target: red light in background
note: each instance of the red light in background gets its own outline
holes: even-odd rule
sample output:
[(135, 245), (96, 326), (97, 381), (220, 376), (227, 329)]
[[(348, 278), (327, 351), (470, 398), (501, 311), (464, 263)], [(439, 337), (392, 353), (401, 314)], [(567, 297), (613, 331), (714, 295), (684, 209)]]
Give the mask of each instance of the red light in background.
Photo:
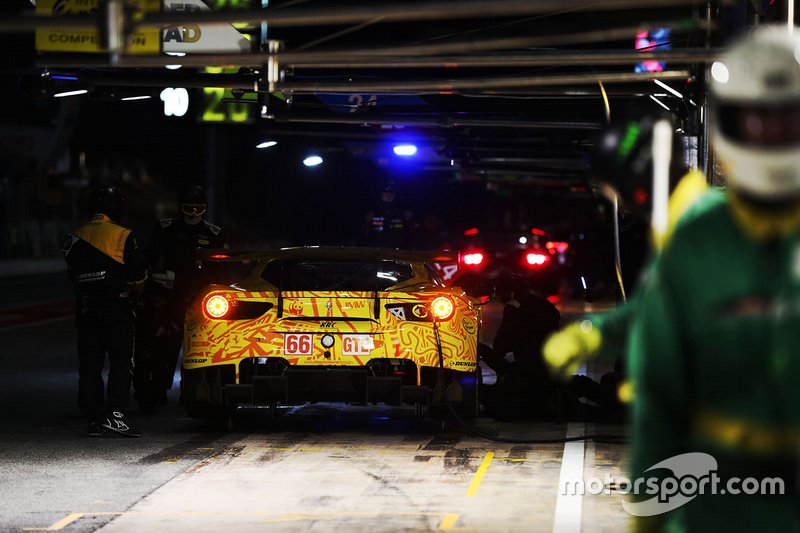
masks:
[(462, 255), (462, 264), (469, 266), (478, 266), (482, 264), (485, 258), (483, 252), (479, 251), (470, 251)]
[(546, 247), (550, 252), (552, 254), (557, 252), (562, 253), (566, 252), (570, 245), (566, 242), (562, 242), (554, 241), (552, 242), (547, 242)]
[(549, 256), (542, 253), (536, 252), (530, 252), (525, 255), (525, 261), (528, 266), (537, 267), (543, 266), (550, 260)]
[(463, 233), (464, 236), (470, 236), (477, 235), (479, 232), (478, 228), (472, 228), (465, 230)]
[(560, 301), (560, 296), (558, 295), (549, 295), (551, 296), (547, 296), (547, 300), (554, 305), (559, 303)]
[(546, 234), (546, 232), (545, 231), (538, 228), (533, 228), (532, 227), (531, 232), (534, 235), (541, 236), (545, 236)]
[(639, 188), (634, 191), (633, 199), (635, 203), (639, 205), (643, 205), (647, 203), (649, 199), (649, 195), (646, 189)]

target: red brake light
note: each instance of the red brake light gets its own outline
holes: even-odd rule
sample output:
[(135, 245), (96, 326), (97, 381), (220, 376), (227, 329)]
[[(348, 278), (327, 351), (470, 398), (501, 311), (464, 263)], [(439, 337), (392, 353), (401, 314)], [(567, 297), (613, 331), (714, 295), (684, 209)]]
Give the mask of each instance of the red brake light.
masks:
[(477, 235), (479, 232), (478, 228), (473, 227), (464, 231), (463, 234), (465, 236), (470, 236)]
[(228, 314), (231, 308), (229, 300), (222, 295), (218, 294), (213, 294), (205, 297), (203, 304), (203, 309), (208, 317), (214, 319), (222, 319)]
[(536, 252), (528, 252), (525, 256), (525, 261), (526, 265), (533, 267), (540, 267), (546, 264), (550, 260), (549, 256), (542, 253)]
[(462, 263), (467, 266), (472, 266), (476, 267), (482, 265), (484, 261), (485, 257), (482, 251), (476, 250), (471, 251), (467, 252), (462, 255)]
[(554, 241), (546, 243), (546, 248), (552, 253), (558, 252), (559, 253), (563, 253), (567, 251), (570, 245), (566, 242), (558, 242)]
[(543, 230), (538, 228), (533, 228), (532, 227), (531, 232), (534, 235), (541, 236), (545, 236), (546, 234), (547, 233)]
[(229, 259), (231, 256), (227, 254), (216, 254), (208, 256), (209, 259), (221, 260), (222, 259)]

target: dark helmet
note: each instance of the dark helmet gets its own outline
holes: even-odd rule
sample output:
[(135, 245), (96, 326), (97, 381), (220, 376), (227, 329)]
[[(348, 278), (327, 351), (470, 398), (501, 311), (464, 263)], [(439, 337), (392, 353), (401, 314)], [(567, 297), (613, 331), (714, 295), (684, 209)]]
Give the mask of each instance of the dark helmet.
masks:
[(115, 186), (105, 186), (92, 189), (89, 195), (86, 206), (86, 214), (90, 217), (98, 213), (102, 213), (114, 221), (119, 221), (124, 213), (124, 198)]
[[(592, 170), (596, 177), (610, 184), (621, 194), (623, 201), (627, 207), (644, 215), (649, 215), (652, 202), (652, 192), (653, 158), (652, 149), (653, 129), (658, 117), (646, 117), (612, 124), (600, 132), (597, 138), (591, 161)], [(685, 151), (681, 138), (673, 134), (670, 170), (670, 191), (688, 170), (685, 158)]]
[(201, 186), (194, 184), (196, 185), (191, 185), (182, 191), (180, 198), (180, 209), (183, 214), (190, 217), (203, 215), (206, 211), (208, 206), (207, 198), (204, 190)]

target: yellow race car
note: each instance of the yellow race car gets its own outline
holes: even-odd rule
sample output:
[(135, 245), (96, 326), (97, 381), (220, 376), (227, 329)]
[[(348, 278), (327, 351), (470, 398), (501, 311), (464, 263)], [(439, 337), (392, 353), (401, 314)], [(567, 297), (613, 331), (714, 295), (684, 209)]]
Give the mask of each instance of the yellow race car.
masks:
[(428, 253), (366, 248), (300, 247), (273, 251), (236, 253), (229, 250), (207, 253), (205, 263), (223, 261), (252, 265), (241, 280), (231, 285), (211, 285), (199, 294), (187, 311), (182, 364), (182, 398), (188, 415), (198, 418), (227, 418), (239, 407), (273, 407), (311, 402), (334, 402), (408, 404), (442, 414), (454, 408), (461, 417), (477, 415), (480, 372), (477, 347), (482, 318), (480, 302), (457, 287), (446, 287), (431, 264), (454, 259), (443, 252)]

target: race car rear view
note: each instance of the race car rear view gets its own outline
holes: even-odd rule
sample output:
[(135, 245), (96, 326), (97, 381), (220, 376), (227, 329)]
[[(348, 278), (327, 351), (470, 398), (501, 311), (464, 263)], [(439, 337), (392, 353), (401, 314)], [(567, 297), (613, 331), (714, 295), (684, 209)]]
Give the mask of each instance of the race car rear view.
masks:
[(458, 287), (445, 287), (429, 263), (437, 258), (430, 254), (379, 249), (305, 247), (262, 252), (210, 254), (219, 261), (250, 262), (253, 266), (242, 280), (230, 286), (212, 285), (200, 294), (187, 311), (182, 366), (182, 397), (189, 416), (201, 418), (227, 417), (239, 406), (275, 406), (315, 402), (378, 402), (446, 409), (448, 402), (467, 418), (477, 413), (479, 372), (477, 346), (482, 313), (478, 302)]

